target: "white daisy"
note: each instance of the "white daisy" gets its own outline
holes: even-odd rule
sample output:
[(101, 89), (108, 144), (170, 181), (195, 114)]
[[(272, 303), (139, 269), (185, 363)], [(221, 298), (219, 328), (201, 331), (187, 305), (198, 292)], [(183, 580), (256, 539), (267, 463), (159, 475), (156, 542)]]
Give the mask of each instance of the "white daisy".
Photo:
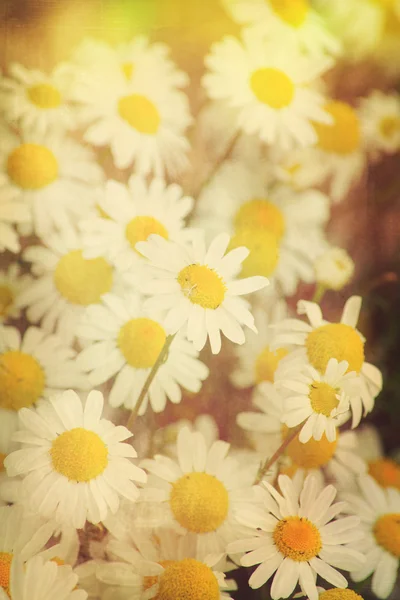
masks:
[(18, 302), (19, 295), (32, 284), (32, 279), (29, 274), (22, 273), (18, 263), (12, 263), (7, 267), (0, 271), (0, 323), (12, 319), (17, 319), (20, 315), (20, 308)]
[(8, 429), (15, 430), (18, 418), (17, 412), (23, 407), (30, 407), (34, 405), (40, 400), (73, 385), (76, 389), (87, 389), (89, 384), (87, 379), (80, 367), (76, 363), (76, 352), (64, 344), (63, 340), (56, 336), (47, 334), (44, 330), (34, 327), (28, 328), (23, 336), (15, 327), (0, 326), (0, 388), (2, 392), (0, 398), (0, 436), (5, 435)]
[(336, 291), (340, 290), (349, 283), (354, 274), (355, 264), (345, 249), (332, 246), (315, 259), (314, 265), (315, 275), (317, 283), (325, 289), (332, 289)]
[(72, 229), (67, 228), (42, 240), (46, 246), (30, 246), (23, 252), (23, 258), (32, 264), (31, 271), (38, 277), (18, 298), (19, 306), (27, 309), (27, 316), (30, 321), (35, 323), (41, 321), (42, 327), (50, 332), (55, 330), (68, 343), (72, 341), (76, 334), (76, 326), (86, 307), (91, 304), (99, 304), (103, 294), (120, 289), (122, 284), (117, 274), (110, 263), (103, 257), (88, 259), (84, 258), (82, 236)]
[(154, 459), (146, 459), (140, 464), (151, 473), (147, 487), (142, 492), (142, 501), (154, 503), (154, 513), (160, 525), (171, 527), (195, 542), (199, 556), (215, 555), (219, 558), (225, 553), (227, 542), (237, 539), (243, 532), (235, 517), (235, 511), (241, 506), (252, 507), (255, 499), (252, 486), (253, 478), (246, 465), (239, 466), (236, 460), (227, 456), (230, 444), (216, 440), (208, 450), (204, 438), (200, 433), (184, 428), (179, 432), (177, 443), (178, 457), (177, 462), (162, 455), (156, 455)]
[(395, 93), (388, 94), (378, 90), (373, 90), (368, 97), (362, 99), (360, 103), (359, 112), (361, 124), (364, 134), (364, 139), (366, 148), (371, 154), (374, 159), (378, 158), (383, 154), (393, 154), (399, 151), (400, 147), (400, 95)]
[(245, 566), (259, 565), (248, 580), (251, 588), (259, 588), (276, 572), (273, 579), (270, 593), (273, 600), (290, 596), (298, 582), (311, 600), (317, 600), (318, 596), (315, 580), (317, 575), (334, 585), (341, 588), (347, 587), (347, 580), (334, 567), (344, 570), (350, 570), (362, 564), (363, 556), (360, 552), (347, 548), (346, 544), (360, 538), (359, 525), (360, 521), (358, 517), (344, 517), (332, 521), (344, 508), (343, 502), (332, 504), (337, 492), (333, 486), (328, 486), (318, 493), (316, 478), (308, 476), (300, 493), (295, 488), (290, 478), (282, 474), (278, 479), (281, 495), (271, 485), (265, 482), (265, 489), (260, 490), (264, 505), (261, 509), (255, 506), (247, 512), (242, 511), (237, 517), (246, 525), (255, 529), (253, 537), (233, 543), (228, 546), (228, 551), (237, 552), (250, 551), (240, 562)]
[(0, 187), (1, 191), (0, 196), (0, 251), (8, 250), (14, 253), (18, 253), (21, 248), (18, 234), (15, 227), (17, 225), (29, 227), (32, 219), (30, 207), (18, 197), (18, 191), (10, 189), (6, 190), (4, 188), (7, 178), (4, 174), (0, 172)]
[(167, 239), (178, 241), (185, 233), (184, 229), (185, 219), (193, 206), (193, 199), (183, 195), (182, 189), (177, 184), (167, 185), (163, 179), (153, 179), (148, 185), (145, 179), (140, 176), (132, 175), (129, 180), (127, 186), (115, 181), (108, 181), (103, 192), (99, 197), (98, 205), (105, 215), (103, 218), (92, 218), (80, 223), (80, 228), (83, 232), (84, 255), (87, 259), (102, 256), (107, 258), (121, 270), (131, 272), (134, 267), (141, 263), (142, 258), (135, 248), (137, 241), (146, 241), (150, 234), (157, 234)]
[(283, 39), (287, 39), (289, 43), (298, 44), (300, 48), (314, 54), (324, 52), (336, 54), (340, 51), (339, 41), (329, 31), (322, 17), (313, 9), (310, 0), (223, 0), (223, 3), (234, 19), (241, 23), (252, 26), (258, 33)]
[[(317, 600), (364, 600), (360, 595), (353, 590), (349, 589), (333, 588), (326, 590), (318, 586), (317, 585), (317, 590), (319, 595)], [(302, 598), (307, 594), (300, 593), (293, 596), (295, 598)], [(306, 600), (310, 600), (309, 598)]]
[(32, 226), (28, 223), (24, 228), (24, 234), (31, 233), (32, 229), (40, 236), (46, 235), (55, 228), (60, 229), (86, 215), (95, 203), (95, 189), (102, 179), (100, 167), (96, 164), (90, 151), (76, 142), (53, 132), (44, 136), (25, 133), (21, 139), (9, 130), (1, 139), (0, 148), (0, 186), (2, 194), (14, 194), (15, 201), (26, 203), (31, 210)]
[(84, 600), (88, 597), (86, 591), (77, 588), (78, 576), (73, 572), (71, 567), (66, 565), (58, 566), (54, 561), (43, 561), (42, 557), (36, 556), (31, 558), (26, 562), (19, 556), (15, 556), (11, 562), (9, 576), (9, 588), (4, 591), (0, 587), (0, 600), (52, 600), (56, 597), (59, 600)]
[(147, 301), (150, 309), (167, 310), (165, 327), (168, 332), (173, 334), (185, 326), (187, 337), (200, 352), (209, 336), (212, 353), (219, 353), (221, 346), (220, 331), (234, 343), (243, 344), (245, 340), (242, 324), (255, 331), (253, 316), (250, 312), (246, 301), (237, 297), (264, 288), (268, 283), (268, 278), (257, 276), (241, 279), (235, 279), (243, 262), (249, 252), (247, 248), (239, 247), (225, 254), (230, 241), (229, 235), (221, 234), (214, 239), (207, 250), (205, 244), (203, 232), (199, 231), (197, 236), (186, 246), (171, 242), (157, 235), (151, 236), (147, 242), (139, 242), (135, 248), (149, 260), (148, 273), (143, 273), (142, 291), (155, 296)]
[(371, 425), (367, 425), (355, 431), (357, 438), (359, 455), (367, 463), (368, 472), (377, 482), (383, 488), (393, 487), (400, 490), (400, 466), (399, 462), (390, 457), (385, 455), (381, 437), (377, 428)]
[(297, 49), (289, 44), (276, 44), (248, 31), (243, 34), (243, 43), (232, 37), (227, 37), (213, 46), (211, 52), (206, 58), (206, 64), (210, 72), (204, 76), (203, 83), (210, 98), (217, 100), (225, 100), (227, 104), (237, 109), (239, 126), (248, 134), (256, 134), (266, 143), (287, 150), (297, 146), (308, 146), (314, 143), (317, 137), (311, 121), (330, 123), (332, 119), (323, 108), (324, 97), (311, 86), (332, 64), (327, 58), (309, 58), (300, 54)]
[(69, 390), (38, 405), (36, 410), (23, 409), (19, 412), (20, 430), (14, 434), (14, 439), (22, 444), (22, 448), (8, 455), (4, 462), (9, 476), (23, 476), (23, 487), (30, 498), (31, 507), (43, 516), (54, 519), (61, 524), (82, 528), (87, 520), (95, 524), (104, 519), (109, 511), (114, 512), (118, 510), (120, 495), (134, 502), (140, 493), (133, 481), (146, 482), (146, 474), (128, 459), (138, 456), (133, 447), (124, 441), (132, 436), (131, 432), (122, 426), (115, 427), (111, 422), (101, 418), (103, 407), (103, 395), (99, 392), (90, 392), (84, 405), (75, 392)]
[(269, 184), (269, 174), (264, 172), (264, 163), (261, 159), (253, 162), (252, 167), (232, 161), (224, 163), (217, 175), (200, 195), (196, 207), (196, 218), (194, 224), (205, 229), (211, 236), (226, 230), (231, 236), (230, 249), (243, 245), (249, 248), (250, 253), (243, 264), (241, 276), (263, 275), (269, 277), (278, 294), (291, 295), (295, 293), (299, 279), (309, 283), (315, 280), (313, 264), (316, 257), (324, 251), (326, 246), (324, 228), (329, 218), (330, 201), (322, 192), (310, 189), (295, 193), (290, 186)]
[(310, 324), (294, 319), (287, 319), (274, 326), (277, 334), (273, 341), (278, 347), (290, 345), (303, 346), (298, 353), (301, 362), (308, 358), (309, 363), (322, 375), (326, 370), (329, 359), (334, 358), (339, 362), (348, 361), (348, 371), (354, 371), (359, 374), (361, 387), (360, 395), (351, 397), (350, 402), (353, 418), (352, 427), (357, 426), (360, 421), (363, 407), (366, 414), (370, 412), (374, 405), (374, 400), (382, 388), (382, 376), (380, 370), (365, 361), (364, 348), (365, 339), (356, 328), (361, 308), (362, 300), (360, 296), (353, 296), (346, 301), (340, 323), (329, 323), (323, 319), (320, 307), (315, 303), (301, 300), (298, 304), (298, 314), (307, 314)]
[(66, 65), (62, 64), (56, 67), (52, 73), (48, 75), (36, 69), (30, 70), (18, 63), (14, 63), (9, 66), (9, 76), (0, 80), (0, 92), (2, 92), (2, 109), (5, 120), (12, 125), (18, 124), (23, 131), (40, 136), (55, 130), (62, 131), (73, 130), (76, 126), (76, 117), (74, 108), (69, 103), (69, 98), (71, 78)]
[[(111, 406), (124, 406), (129, 409), (134, 409), (143, 386), (165, 343), (167, 336), (162, 319), (155, 311), (147, 310), (143, 307), (143, 301), (137, 294), (129, 293), (122, 296), (104, 294), (101, 306), (91, 306), (87, 308), (77, 329), (78, 337), (89, 341), (77, 360), (81, 368), (89, 373), (89, 379), (94, 387), (117, 375), (110, 389), (108, 400)], [(208, 375), (208, 368), (197, 359), (198, 353), (194, 348), (192, 343), (180, 336), (173, 340), (166, 359), (159, 368), (150, 387), (149, 392), (141, 406), (139, 414), (144, 414), (149, 400), (154, 412), (162, 412), (165, 408), (167, 399), (176, 404), (182, 400), (181, 386), (195, 393), (199, 391), (203, 381)]]
[(363, 567), (351, 569), (351, 578), (356, 581), (362, 581), (372, 574), (372, 592), (380, 599), (386, 598), (391, 594), (397, 578), (400, 556), (400, 491), (393, 488), (382, 489), (371, 476), (364, 476), (359, 479), (361, 495), (346, 494), (345, 498), (350, 505), (350, 512), (359, 515), (361, 522), (360, 529), (364, 535), (363, 540), (351, 546), (365, 554), (366, 559)]

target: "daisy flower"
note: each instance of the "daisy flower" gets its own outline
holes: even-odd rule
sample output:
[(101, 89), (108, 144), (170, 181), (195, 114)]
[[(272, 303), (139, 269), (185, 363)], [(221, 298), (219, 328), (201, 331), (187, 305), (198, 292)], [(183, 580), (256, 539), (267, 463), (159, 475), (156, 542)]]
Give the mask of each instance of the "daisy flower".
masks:
[(196, 544), (197, 551), (200, 556), (214, 555), (219, 559), (226, 550), (226, 544), (243, 534), (242, 526), (237, 523), (235, 513), (240, 506), (247, 506), (250, 511), (254, 501), (252, 482), (253, 478), (246, 465), (240, 468), (236, 460), (227, 456), (230, 444), (217, 440), (208, 450), (204, 438), (200, 433), (184, 428), (179, 432), (177, 442), (177, 462), (162, 455), (156, 455), (154, 459), (144, 459), (141, 464), (150, 474), (148, 485), (142, 492), (142, 501), (154, 504), (154, 512), (159, 521), (159, 525), (170, 527)]
[(255, 506), (247, 512), (242, 511), (238, 516), (242, 523), (255, 529), (253, 537), (235, 542), (228, 546), (228, 552), (237, 552), (250, 551), (241, 560), (241, 564), (245, 566), (259, 565), (248, 580), (251, 588), (259, 588), (274, 575), (270, 593), (273, 600), (290, 596), (298, 583), (311, 600), (317, 600), (318, 596), (315, 580), (317, 575), (339, 588), (347, 588), (347, 579), (335, 569), (350, 570), (362, 564), (363, 556), (360, 552), (347, 548), (346, 544), (357, 540), (361, 537), (358, 526), (361, 520), (357, 517), (344, 517), (333, 520), (344, 508), (344, 503), (331, 504), (337, 494), (335, 489), (331, 484), (318, 493), (315, 477), (307, 476), (300, 494), (295, 488), (289, 477), (282, 475), (278, 478), (281, 495), (272, 485), (265, 483), (265, 489), (260, 489), (263, 501), (263, 508)]
[(359, 455), (366, 462), (369, 474), (375, 479), (380, 486), (384, 488), (393, 487), (400, 490), (400, 464), (392, 458), (385, 456), (382, 441), (378, 429), (371, 425), (367, 425), (362, 428), (357, 429), (356, 433), (357, 437)]
[(6, 268), (0, 271), (0, 323), (12, 319), (17, 319), (20, 315), (20, 308), (18, 304), (19, 295), (32, 284), (33, 279), (27, 274), (22, 274), (18, 263), (12, 263)]
[(9, 68), (9, 76), (0, 80), (0, 92), (2, 92), (2, 108), (5, 121), (12, 125), (19, 125), (22, 131), (41, 136), (55, 130), (64, 131), (75, 129), (76, 125), (76, 117), (74, 108), (69, 104), (69, 97), (71, 78), (68, 72), (68, 68), (64, 63), (57, 66), (52, 73), (48, 75), (36, 69), (30, 70), (17, 63), (12, 63)]
[(193, 207), (193, 199), (183, 195), (182, 189), (177, 184), (167, 185), (163, 179), (152, 179), (148, 185), (142, 176), (132, 175), (129, 180), (127, 186), (115, 181), (108, 181), (98, 203), (99, 208), (104, 212), (104, 217), (91, 218), (81, 222), (79, 226), (83, 233), (84, 253), (85, 258), (94, 258), (100, 256), (104, 256), (123, 271), (130, 271), (142, 262), (142, 257), (135, 247), (137, 242), (146, 241), (150, 234), (158, 234), (166, 239), (179, 240), (184, 233), (185, 219)]
[[(318, 586), (317, 585), (317, 590), (319, 595), (317, 600), (364, 600), (360, 595), (353, 590), (349, 589), (333, 588), (326, 590)], [(303, 594), (299, 594), (293, 597), (303, 597)]]
[(4, 591), (0, 589), (0, 600), (49, 600), (53, 600), (56, 594), (57, 600), (84, 600), (88, 597), (86, 591), (77, 588), (78, 576), (73, 572), (71, 567), (66, 565), (58, 566), (54, 561), (44, 561), (41, 557), (37, 556), (33, 557), (26, 562), (18, 556), (15, 556), (10, 564), (9, 577), (9, 586)]
[(395, 93), (388, 94), (377, 90), (373, 90), (368, 97), (362, 99), (360, 103), (359, 112), (362, 130), (363, 130), (366, 149), (370, 152), (373, 158), (378, 158), (383, 154), (393, 154), (399, 151), (400, 147), (400, 95)]
[(353, 415), (352, 427), (356, 427), (360, 423), (363, 406), (366, 414), (370, 412), (374, 405), (374, 400), (382, 388), (382, 376), (380, 371), (373, 365), (365, 361), (364, 349), (365, 339), (356, 328), (361, 308), (362, 300), (360, 296), (353, 296), (346, 301), (340, 323), (329, 323), (323, 319), (321, 309), (315, 302), (299, 301), (297, 310), (299, 314), (306, 314), (310, 324), (296, 319), (287, 319), (274, 326), (277, 334), (273, 342), (279, 346), (293, 345), (302, 347), (298, 354), (299, 360), (303, 361), (307, 358), (309, 362), (321, 375), (325, 373), (329, 360), (334, 357), (338, 362), (347, 361), (349, 371), (354, 371), (360, 376), (360, 393), (356, 396), (351, 395), (350, 404)]
[(104, 519), (109, 511), (117, 512), (121, 495), (133, 502), (137, 499), (139, 492), (133, 481), (146, 482), (146, 474), (128, 459), (138, 456), (133, 447), (124, 441), (132, 436), (131, 432), (122, 426), (115, 427), (110, 421), (101, 418), (103, 407), (103, 395), (96, 391), (90, 392), (84, 405), (75, 391), (69, 390), (37, 405), (36, 409), (20, 409), (20, 429), (14, 435), (14, 439), (22, 444), (22, 448), (9, 454), (4, 461), (9, 477), (23, 476), (23, 487), (30, 500), (31, 508), (46, 518), (54, 518), (56, 522), (82, 529), (86, 520), (96, 524)]
[(83, 257), (83, 245), (82, 236), (73, 229), (66, 228), (58, 233), (50, 235), (44, 239), (45, 246), (30, 246), (23, 252), (23, 259), (32, 264), (31, 271), (37, 278), (18, 298), (19, 306), (27, 309), (28, 320), (34, 323), (41, 321), (42, 327), (49, 332), (54, 331), (68, 343), (72, 341), (76, 334), (76, 326), (87, 306), (100, 303), (102, 295), (111, 291), (119, 290), (122, 285), (111, 264), (103, 257), (88, 259)]
[(316, 282), (325, 289), (331, 289), (338, 291), (348, 284), (353, 276), (355, 266), (353, 261), (345, 249), (332, 246), (315, 259), (314, 266)]
[(133, 600), (145, 600), (153, 598), (163, 598), (163, 600), (175, 600), (179, 598), (205, 598), (209, 600), (232, 599), (224, 590), (236, 588), (226, 581), (223, 573), (212, 568), (215, 564), (212, 559), (200, 558), (196, 553), (196, 546), (188, 540), (169, 530), (158, 530), (155, 535), (132, 532), (121, 539), (111, 539), (108, 545), (108, 550), (115, 561), (97, 565), (97, 576), (100, 581), (111, 586), (109, 593), (118, 595), (123, 590)]
[(209, 72), (202, 79), (209, 97), (215, 100), (224, 100), (228, 105), (237, 108), (239, 126), (247, 134), (257, 134), (267, 145), (275, 145), (285, 151), (297, 146), (305, 147), (315, 143), (317, 137), (311, 121), (329, 124), (333, 118), (323, 109), (324, 97), (312, 87), (315, 82), (331, 65), (330, 59), (317, 57), (311, 58), (300, 54), (296, 48), (289, 44), (279, 44), (268, 41), (250, 31), (243, 34), (243, 42), (231, 37), (226, 37), (212, 47), (211, 52), (205, 59)]
[(395, 585), (399, 568), (400, 552), (400, 491), (393, 488), (382, 489), (371, 476), (364, 476), (359, 478), (360, 495), (347, 494), (345, 498), (350, 505), (350, 512), (358, 515), (361, 519), (360, 529), (364, 535), (363, 539), (351, 546), (363, 553), (366, 559), (363, 566), (351, 569), (351, 576), (354, 581), (363, 581), (372, 574), (372, 591), (379, 599), (385, 599), (390, 595)]
[(310, 0), (223, 0), (224, 5), (234, 19), (240, 23), (252, 26), (258, 33), (283, 39), (287, 39), (288, 43), (297, 44), (299, 48), (314, 54), (325, 52), (332, 54), (337, 54), (341, 48), (338, 41), (327, 28), (323, 18), (313, 9)]
[(207, 250), (205, 244), (203, 232), (199, 231), (191, 243), (184, 246), (165, 239), (157, 235), (150, 236), (148, 242), (139, 242), (136, 246), (137, 250), (149, 260), (149, 271), (143, 273), (142, 292), (155, 295), (146, 302), (150, 309), (167, 310), (165, 328), (172, 335), (185, 326), (187, 338), (194, 343), (195, 348), (200, 351), (209, 337), (212, 352), (217, 355), (221, 348), (221, 340), (220, 331), (234, 343), (243, 344), (245, 340), (242, 324), (255, 331), (254, 320), (246, 301), (237, 297), (264, 288), (268, 283), (268, 278), (257, 276), (236, 280), (236, 276), (249, 252), (247, 248), (239, 247), (225, 254), (230, 242), (229, 234), (221, 234), (214, 239)]
[[(117, 375), (110, 390), (108, 399), (111, 406), (124, 406), (129, 409), (134, 408), (143, 386), (165, 343), (167, 336), (163, 321), (155, 311), (144, 309), (142, 300), (137, 294), (129, 293), (122, 296), (106, 294), (102, 297), (102, 304), (87, 308), (77, 329), (78, 336), (88, 342), (77, 361), (81, 368), (89, 373), (89, 380), (94, 387)], [(165, 362), (159, 367), (139, 414), (144, 414), (149, 400), (154, 412), (161, 412), (165, 409), (167, 398), (176, 404), (180, 402), (182, 397), (181, 386), (195, 393), (199, 391), (203, 381), (208, 375), (208, 368), (197, 359), (198, 353), (194, 348), (192, 343), (180, 336), (173, 340)]]
[(2, 392), (0, 399), (0, 437), (6, 434), (8, 429), (15, 429), (18, 419), (18, 411), (24, 407), (31, 407), (44, 398), (72, 386), (77, 389), (83, 390), (88, 388), (88, 380), (76, 362), (76, 352), (64, 344), (63, 340), (36, 327), (29, 327), (23, 335), (14, 327), (0, 326), (0, 388)]
[(8, 250), (14, 253), (18, 253), (21, 248), (18, 234), (14, 226), (30, 227), (32, 218), (31, 211), (28, 205), (20, 199), (18, 199), (18, 191), (10, 189), (5, 190), (3, 186), (7, 183), (7, 178), (4, 174), (0, 172), (0, 187), (1, 191), (0, 196), (0, 251)]
[(89, 212), (95, 201), (94, 189), (102, 180), (101, 170), (95, 163), (91, 152), (76, 142), (53, 132), (46, 135), (36, 135), (25, 133), (21, 139), (9, 130), (1, 138), (0, 151), (0, 188), (2, 194), (13, 194), (16, 201), (24, 203), (30, 208), (32, 223), (24, 226), (23, 233), (28, 234), (34, 232), (40, 236), (47, 234), (56, 228), (60, 229), (68, 225), (74, 224), (76, 220), (83, 217)]
[(325, 250), (326, 245), (324, 228), (329, 218), (330, 199), (319, 191), (310, 189), (295, 193), (291, 187), (282, 185), (271, 185), (268, 180), (269, 174), (264, 171), (264, 162), (260, 159), (253, 162), (252, 167), (232, 161), (224, 163), (217, 175), (200, 195), (196, 208), (196, 218), (194, 225), (203, 227), (210, 235), (225, 231), (231, 234), (230, 249), (242, 246), (249, 248), (250, 253), (243, 263), (241, 275), (246, 277), (254, 275), (268, 276), (278, 295), (291, 295), (295, 293), (299, 280), (310, 282), (315, 280), (313, 265), (315, 258)]

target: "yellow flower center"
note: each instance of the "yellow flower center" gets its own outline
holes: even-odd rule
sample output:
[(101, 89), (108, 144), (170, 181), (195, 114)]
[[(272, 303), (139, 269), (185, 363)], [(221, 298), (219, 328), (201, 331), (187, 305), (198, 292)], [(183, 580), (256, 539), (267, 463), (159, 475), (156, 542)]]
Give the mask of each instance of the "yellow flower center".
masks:
[(134, 64), (131, 62), (126, 62), (121, 65), (121, 69), (124, 76), (127, 81), (131, 81), (135, 68)]
[(13, 554), (5, 552), (0, 552), (0, 588), (1, 586), (10, 598), (11, 598), (9, 586), (10, 586), (10, 573), (11, 563), (13, 558)]
[(325, 382), (314, 381), (310, 386), (309, 396), (312, 408), (314, 412), (325, 415), (327, 417), (329, 417), (334, 409), (338, 407), (339, 401), (337, 397), (337, 390)]
[(318, 600), (364, 600), (361, 596), (352, 590), (349, 589), (333, 588), (332, 589), (326, 590), (321, 593)]
[(148, 318), (137, 318), (129, 321), (122, 326), (118, 335), (118, 345), (127, 363), (137, 369), (144, 369), (151, 368), (155, 363), (166, 340), (166, 333), (162, 326), (158, 323)]
[(7, 455), (8, 454), (2, 453), (0, 451), (0, 473), (5, 471), (4, 461)]
[(278, 522), (273, 533), (273, 539), (279, 551), (285, 556), (297, 562), (307, 561), (318, 555), (322, 547), (321, 538), (318, 528), (306, 518), (294, 516), (284, 518)]
[(205, 564), (189, 557), (179, 561), (171, 561), (171, 564), (165, 568), (164, 572), (159, 576), (159, 590), (154, 600), (219, 600), (220, 596), (219, 584), (212, 570)]
[(69, 481), (83, 482), (87, 482), (101, 475), (107, 466), (108, 462), (108, 451), (107, 447), (100, 437), (92, 431), (79, 427), (64, 432), (53, 441), (50, 453), (54, 470), (66, 477)]
[(325, 111), (333, 117), (333, 123), (329, 125), (320, 123), (313, 123), (318, 137), (318, 146), (325, 151), (343, 155), (350, 154), (358, 148), (360, 143), (360, 125), (358, 116), (352, 107), (345, 103), (337, 101), (333, 101), (324, 106)]
[(308, 0), (269, 0), (269, 3), (274, 11), (280, 18), (293, 27), (299, 27), (304, 23), (309, 9), (309, 4)]
[(182, 269), (178, 275), (177, 280), (180, 285), (183, 292), (193, 304), (197, 304), (206, 309), (217, 309), (222, 303), (225, 297), (226, 287), (222, 278), (212, 269), (205, 265), (193, 264)]
[(396, 558), (400, 558), (400, 513), (390, 513), (379, 517), (375, 523), (373, 530), (377, 543)]
[(5, 317), (8, 313), (13, 304), (14, 300), (14, 295), (12, 291), (8, 286), (4, 285), (0, 285), (0, 317)]
[(18, 186), (23, 189), (30, 190), (35, 190), (43, 188), (54, 182), (58, 176), (58, 162), (51, 150), (44, 146), (30, 143), (24, 143), (12, 151), (8, 157), (7, 162), (7, 172), (11, 180)]
[(61, 257), (54, 271), (54, 283), (60, 294), (70, 302), (74, 304), (85, 306), (90, 304), (99, 303), (102, 295), (110, 291), (113, 283), (113, 269), (104, 258), (84, 259), (81, 250), (73, 250)]
[(27, 94), (30, 101), (40, 109), (50, 109), (59, 107), (61, 105), (62, 99), (60, 91), (55, 87), (49, 84), (39, 84), (31, 86), (27, 90)]
[(379, 124), (379, 128), (380, 132), (384, 138), (391, 140), (392, 138), (400, 133), (400, 118), (393, 116), (389, 116), (381, 119)]
[(388, 458), (380, 458), (369, 463), (369, 474), (383, 487), (394, 487), (400, 490), (400, 465)]
[(234, 226), (236, 230), (260, 229), (268, 231), (275, 235), (277, 239), (281, 239), (284, 233), (285, 227), (285, 221), (282, 212), (271, 202), (265, 199), (254, 199), (243, 204), (237, 212), (234, 218)]
[[(328, 463), (335, 453), (338, 440), (338, 432), (336, 438), (333, 442), (329, 442), (324, 432), (320, 442), (312, 438), (307, 443), (301, 443), (298, 435), (293, 439), (287, 447), (286, 453), (291, 459), (295, 466), (306, 469), (317, 469)], [(290, 430), (287, 426), (283, 426), (283, 437), (286, 437)]]
[(288, 354), (288, 349), (280, 348), (274, 351), (270, 350), (269, 346), (266, 346), (258, 356), (256, 360), (255, 367), (256, 376), (255, 377), (257, 383), (264, 381), (274, 382), (274, 375), (280, 360)]
[(18, 351), (8, 351), (0, 356), (0, 408), (17, 411), (24, 407), (30, 407), (41, 397), (45, 386), (45, 372), (37, 360), (31, 355)]
[(172, 484), (170, 496), (170, 504), (172, 512), (175, 518), (181, 526), (190, 531), (196, 533), (205, 533), (213, 531), (219, 528), (227, 517), (229, 506), (229, 497), (226, 489), (222, 482), (215, 477), (206, 473), (200, 472), (193, 472), (183, 476)]
[(121, 118), (128, 123), (131, 127), (144, 134), (152, 135), (156, 134), (159, 128), (161, 120), (160, 115), (156, 107), (149, 99), (144, 96), (136, 94), (134, 94), (121, 98), (118, 103), (118, 112)]
[(358, 373), (362, 368), (364, 361), (364, 344), (360, 336), (354, 328), (348, 325), (340, 323), (331, 323), (321, 326), (309, 333), (306, 340), (306, 345), (307, 355), (310, 362), (320, 373), (325, 373), (326, 368), (330, 358), (335, 358), (340, 362), (346, 360), (349, 364), (347, 372), (354, 371)]
[(168, 232), (162, 223), (153, 217), (149, 216), (138, 216), (130, 220), (126, 227), (125, 234), (130, 246), (140, 254), (135, 247), (139, 241), (146, 241), (151, 234), (157, 234), (161, 236), (165, 239), (168, 239)]
[(238, 247), (245, 246), (251, 251), (242, 264), (241, 277), (250, 277), (256, 275), (269, 276), (273, 274), (277, 266), (279, 259), (279, 241), (275, 234), (263, 229), (249, 229), (245, 230), (241, 230), (232, 236), (229, 247), (229, 251)]
[(250, 85), (251, 89), (258, 100), (263, 103), (274, 109), (281, 109), (290, 105), (293, 99), (295, 91), (294, 85), (290, 78), (284, 73), (274, 68), (262, 68), (253, 72), (250, 78)]

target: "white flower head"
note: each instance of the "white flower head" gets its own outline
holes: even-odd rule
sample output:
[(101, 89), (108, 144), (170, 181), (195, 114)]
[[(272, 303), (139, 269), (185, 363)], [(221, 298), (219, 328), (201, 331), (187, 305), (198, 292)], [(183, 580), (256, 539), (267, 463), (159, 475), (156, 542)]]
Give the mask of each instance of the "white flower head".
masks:
[(321, 284), (324, 288), (331, 289), (338, 291), (348, 284), (354, 273), (355, 264), (344, 248), (332, 247), (316, 258), (314, 265), (316, 279), (317, 283)]
[(362, 99), (360, 103), (359, 111), (361, 123), (363, 130), (366, 149), (371, 155), (374, 160), (385, 154), (395, 154), (400, 148), (400, 95), (395, 93), (388, 94), (377, 90), (373, 90), (368, 97)]
[(18, 190), (8, 189), (7, 192), (4, 188), (7, 182), (6, 174), (0, 173), (0, 251), (8, 250), (14, 253), (18, 253), (21, 247), (18, 234), (16, 230), (17, 225), (29, 227), (32, 220), (30, 207), (21, 199), (17, 200), (18, 194)]
[(133, 447), (124, 441), (132, 436), (131, 432), (123, 426), (116, 426), (101, 417), (103, 408), (103, 395), (97, 391), (90, 392), (84, 405), (75, 391), (69, 390), (37, 405), (36, 410), (23, 409), (19, 412), (20, 428), (14, 435), (14, 439), (22, 444), (22, 448), (9, 454), (5, 461), (5, 466), (10, 477), (23, 475), (23, 487), (33, 510), (45, 517), (52, 518), (61, 524), (82, 528), (87, 520), (96, 524), (104, 519), (108, 512), (117, 512), (121, 496), (135, 502), (139, 493), (134, 481), (145, 483), (147, 474), (128, 459), (138, 456)]
[(275, 574), (271, 588), (271, 598), (275, 600), (289, 597), (298, 583), (311, 600), (318, 600), (318, 593), (315, 581), (317, 575), (339, 588), (347, 588), (347, 579), (335, 569), (350, 570), (359, 566), (363, 561), (363, 556), (360, 552), (347, 548), (347, 544), (359, 539), (362, 535), (358, 528), (360, 521), (358, 517), (347, 517), (334, 519), (343, 509), (345, 504), (341, 502), (332, 504), (336, 494), (336, 489), (330, 485), (319, 491), (316, 479), (311, 476), (307, 477), (301, 490), (296, 489), (289, 477), (282, 475), (278, 478), (281, 494), (269, 483), (264, 484), (265, 488), (262, 492), (263, 507), (254, 507), (249, 511), (238, 514), (240, 521), (247, 526), (255, 529), (254, 536), (228, 545), (228, 552), (249, 552), (240, 560), (243, 566), (259, 565), (249, 579), (249, 583), (252, 588), (258, 588)]
[(12, 319), (16, 319), (20, 316), (19, 295), (32, 284), (32, 278), (29, 274), (21, 273), (20, 265), (16, 262), (11, 264), (5, 269), (0, 272), (0, 322), (4, 322)]
[(196, 349), (201, 351), (209, 336), (212, 352), (217, 355), (221, 348), (220, 330), (229, 339), (235, 343), (243, 344), (245, 340), (242, 324), (255, 330), (253, 317), (250, 312), (246, 301), (238, 297), (263, 288), (269, 283), (267, 278), (260, 276), (237, 279), (237, 275), (249, 251), (244, 247), (239, 247), (226, 253), (230, 239), (228, 234), (220, 234), (211, 243), (207, 251), (202, 230), (190, 242), (184, 246), (167, 240), (157, 235), (150, 236), (148, 242), (139, 242), (136, 246), (137, 250), (147, 258), (149, 267), (147, 273), (143, 273), (142, 292), (154, 295), (147, 302), (149, 308), (166, 311), (165, 327), (171, 335), (184, 328), (188, 339), (193, 342)]

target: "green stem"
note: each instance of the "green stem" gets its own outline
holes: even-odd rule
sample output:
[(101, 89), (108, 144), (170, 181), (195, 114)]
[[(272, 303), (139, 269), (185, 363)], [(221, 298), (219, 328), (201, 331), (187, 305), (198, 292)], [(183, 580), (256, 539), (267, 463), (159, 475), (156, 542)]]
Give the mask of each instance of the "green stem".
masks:
[(317, 283), (314, 293), (314, 294), (311, 301), (317, 303), (318, 305), (321, 301), (327, 289), (322, 283)]
[(147, 393), (154, 378), (159, 368), (164, 362), (167, 355), (172, 342), (176, 334), (168, 335), (165, 342), (156, 361), (153, 366), (144, 384), (137, 401), (136, 404), (131, 413), (126, 426), (129, 429), (131, 429), (139, 412)]
[(271, 467), (280, 457), (283, 453), (287, 447), (294, 439), (298, 434), (303, 426), (303, 422), (293, 428), (289, 435), (284, 439), (282, 443), (270, 459), (267, 459), (263, 465), (261, 465), (254, 483), (255, 486), (260, 483), (265, 475)]

